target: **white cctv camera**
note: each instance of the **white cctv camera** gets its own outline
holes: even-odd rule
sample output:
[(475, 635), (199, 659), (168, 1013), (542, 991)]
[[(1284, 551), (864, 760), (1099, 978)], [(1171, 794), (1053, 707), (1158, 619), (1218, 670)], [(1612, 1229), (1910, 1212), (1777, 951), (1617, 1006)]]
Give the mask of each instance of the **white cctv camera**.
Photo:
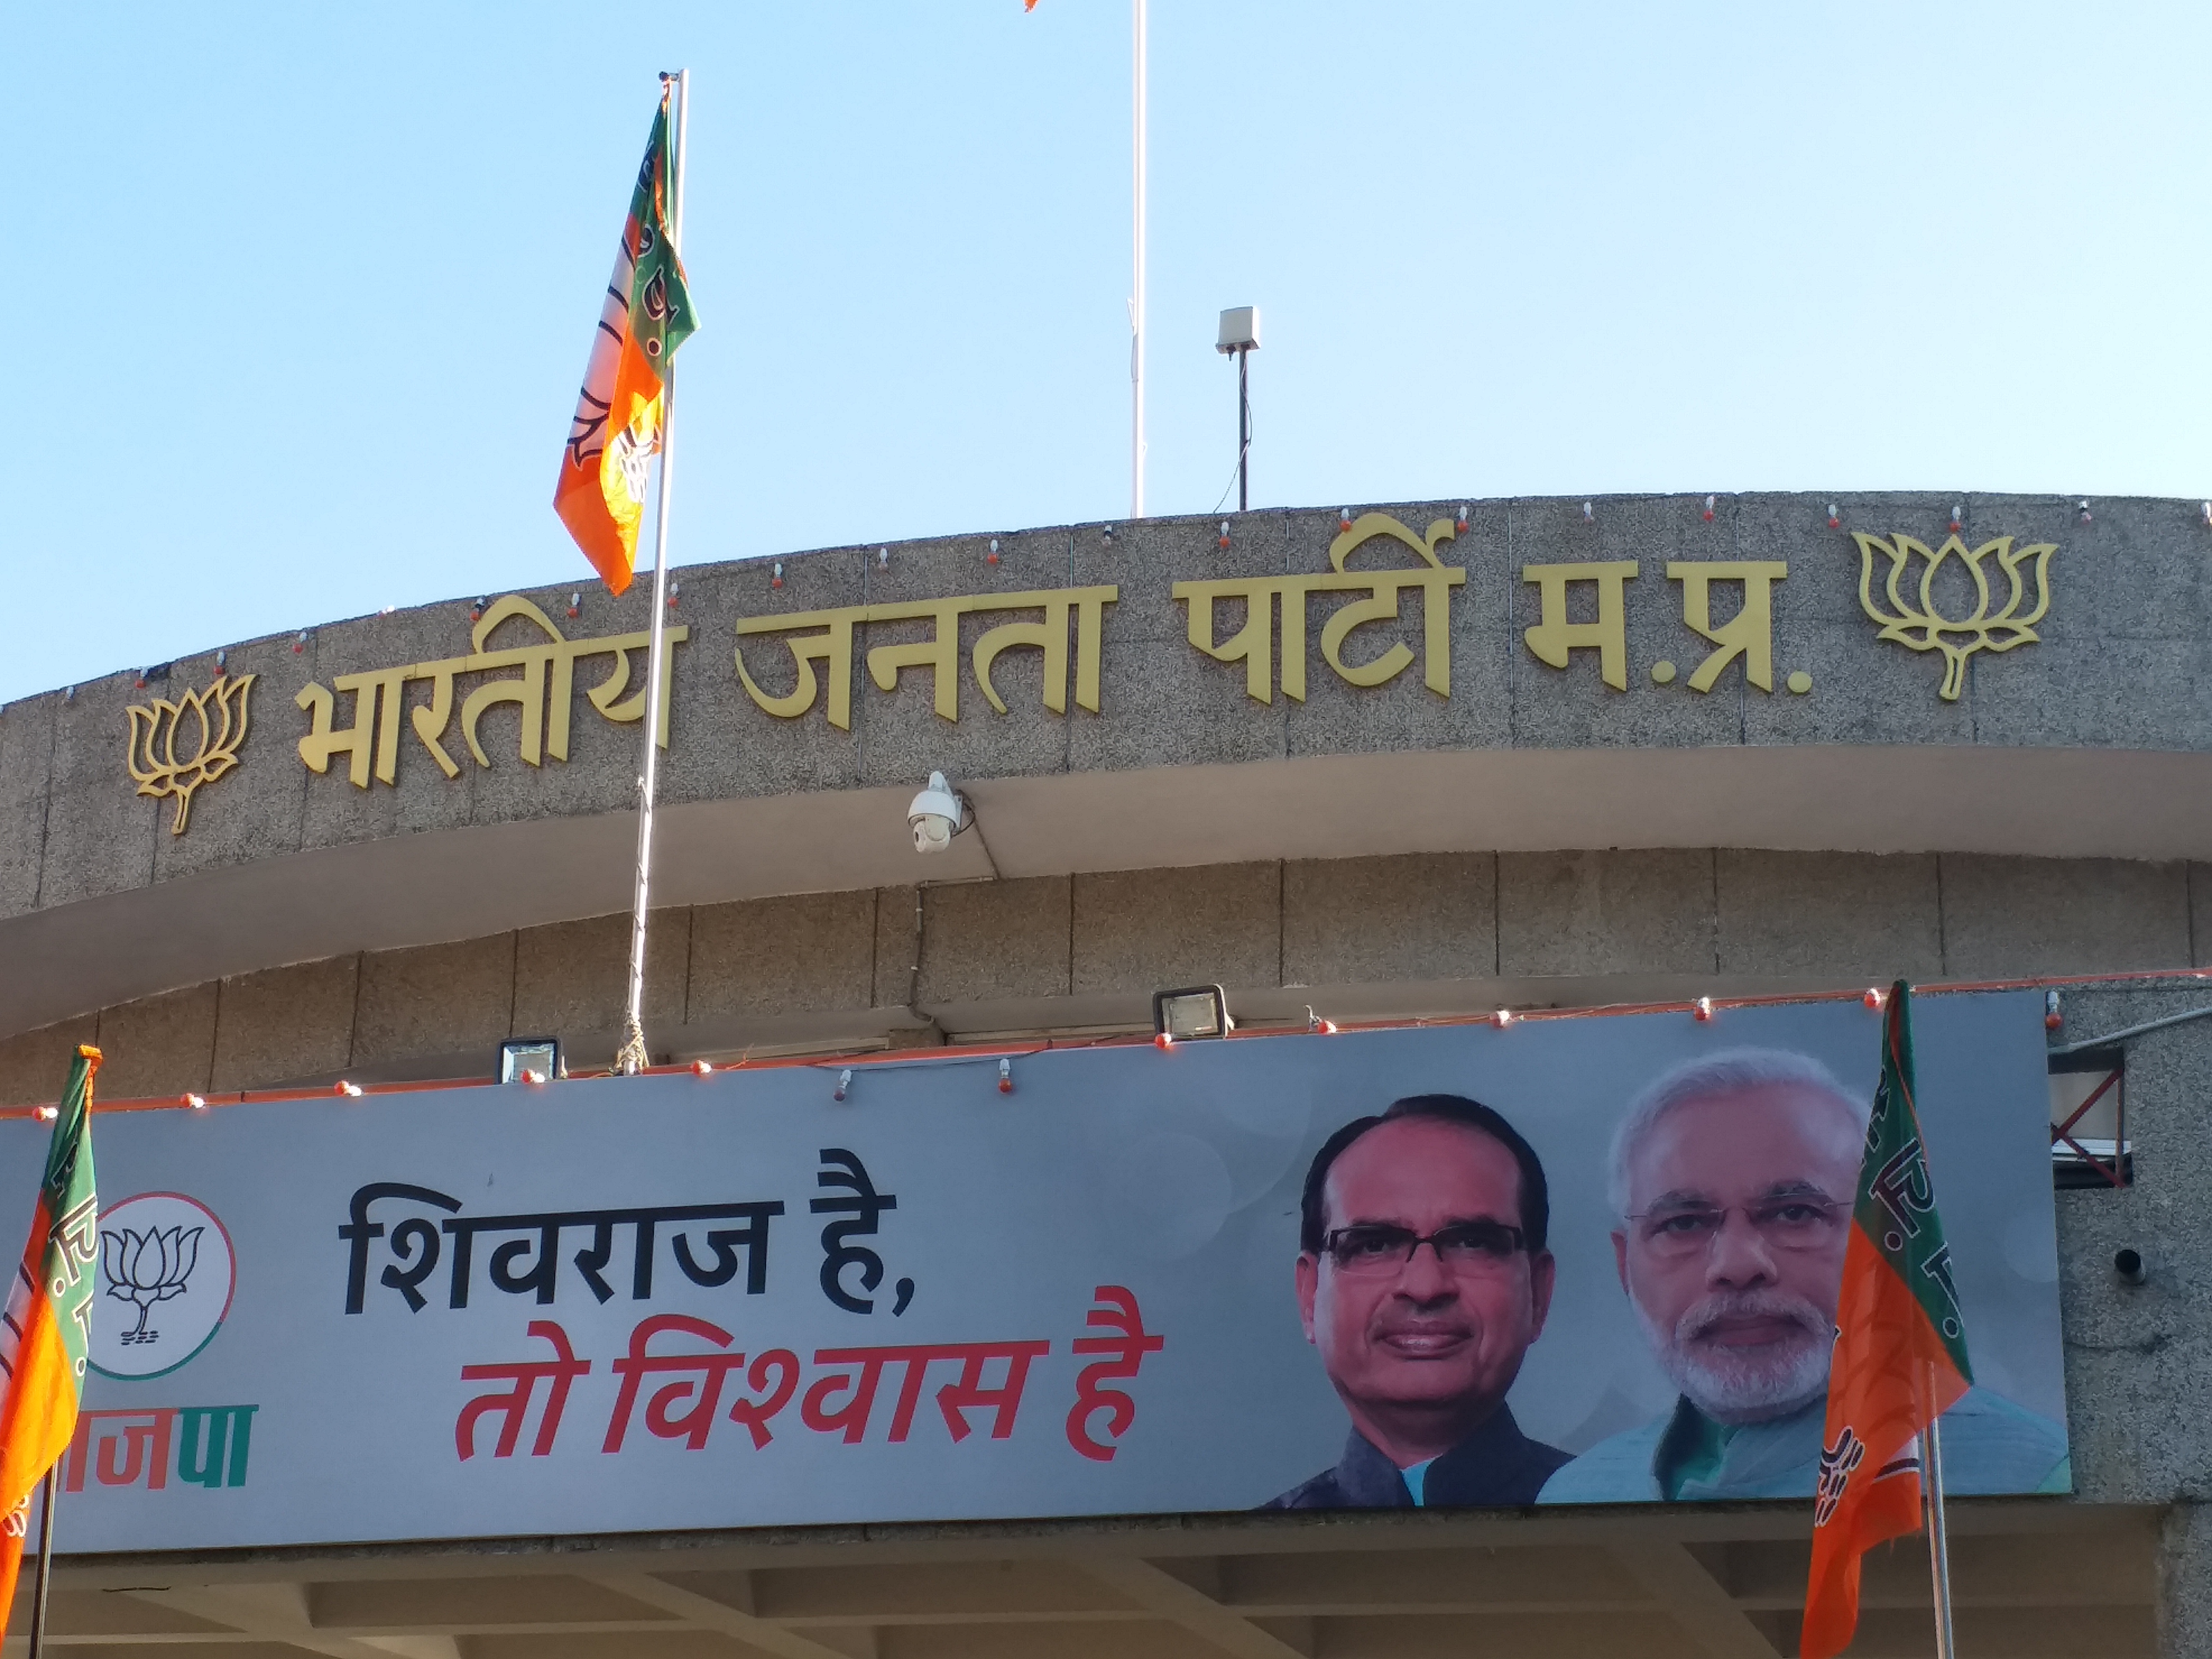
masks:
[(951, 787), (941, 772), (932, 772), (926, 787), (914, 798), (909, 806), (908, 821), (917, 854), (935, 854), (947, 851), (953, 837), (968, 826), (969, 811), (965, 800)]

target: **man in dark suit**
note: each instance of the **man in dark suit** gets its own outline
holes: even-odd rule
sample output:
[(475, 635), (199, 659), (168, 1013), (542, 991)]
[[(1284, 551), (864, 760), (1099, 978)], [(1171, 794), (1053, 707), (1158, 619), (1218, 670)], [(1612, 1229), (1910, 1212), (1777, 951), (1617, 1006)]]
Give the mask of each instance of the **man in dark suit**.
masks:
[(1303, 1325), (1351, 1419), (1352, 1431), (1340, 1462), (1267, 1504), (1271, 1510), (1528, 1504), (1568, 1454), (1522, 1436), (1504, 1399), (1548, 1312), (1556, 1267), (1546, 1247), (1549, 1197), (1540, 1162), (1523, 1138), (1497, 1112), (1462, 1096), (1426, 1095), (1399, 1099), (1382, 1114), (1346, 1124), (1319, 1151), (1305, 1180), (1296, 1283)]

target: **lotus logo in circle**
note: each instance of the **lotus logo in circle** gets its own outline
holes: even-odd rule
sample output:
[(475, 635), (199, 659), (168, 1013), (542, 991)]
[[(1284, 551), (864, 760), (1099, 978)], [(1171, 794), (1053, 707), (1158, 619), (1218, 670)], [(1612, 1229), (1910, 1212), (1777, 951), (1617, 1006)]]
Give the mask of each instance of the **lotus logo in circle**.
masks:
[(128, 1380), (157, 1376), (181, 1367), (206, 1346), (227, 1316), (234, 1288), (235, 1260), (228, 1234), (213, 1212), (191, 1197), (171, 1193), (147, 1193), (128, 1197), (104, 1207), (100, 1224), (99, 1294), (91, 1310), (90, 1356), (92, 1368), (110, 1377)]

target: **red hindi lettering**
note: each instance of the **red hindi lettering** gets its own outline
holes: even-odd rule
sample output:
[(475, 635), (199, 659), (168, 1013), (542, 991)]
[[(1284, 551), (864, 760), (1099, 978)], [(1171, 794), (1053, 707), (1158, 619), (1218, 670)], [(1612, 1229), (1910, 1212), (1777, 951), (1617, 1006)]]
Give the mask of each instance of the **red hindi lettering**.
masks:
[(176, 1407), (82, 1412), (66, 1457), (64, 1490), (82, 1492), (88, 1462), (92, 1465), (101, 1486), (133, 1486), (144, 1476), (148, 1490), (164, 1490), (172, 1460), (173, 1432), (178, 1413)]
[[(862, 1368), (858, 1376), (836, 1373), (819, 1378), (808, 1390), (802, 1401), (801, 1418), (807, 1426), (823, 1432), (842, 1432), (846, 1443), (857, 1443), (863, 1440), (884, 1361), (898, 1358), (904, 1351), (895, 1348), (816, 1351), (813, 1362), (817, 1364), (859, 1364)], [(827, 1401), (842, 1388), (852, 1390), (852, 1398), (834, 1412), (828, 1409)]]
[(1093, 1417), (1103, 1409), (1109, 1413), (1104, 1430), (1109, 1441), (1117, 1441), (1133, 1425), (1137, 1412), (1135, 1401), (1125, 1391), (1100, 1386), (1106, 1382), (1136, 1378), (1145, 1356), (1164, 1347), (1164, 1337), (1144, 1330), (1136, 1297), (1124, 1286), (1100, 1285), (1093, 1292), (1097, 1304), (1085, 1315), (1088, 1326), (1119, 1331), (1120, 1335), (1079, 1337), (1071, 1344), (1074, 1353), (1115, 1356), (1085, 1367), (1077, 1378), (1077, 1398), (1066, 1420), (1066, 1433), (1070, 1446), (1084, 1457), (1100, 1462), (1111, 1462), (1119, 1448), (1093, 1438), (1089, 1429)]
[[(791, 1351), (777, 1349), (757, 1355), (745, 1380), (750, 1389), (765, 1396), (758, 1401), (737, 1400), (731, 1407), (729, 1418), (746, 1428), (757, 1449), (766, 1446), (773, 1437), (769, 1424), (788, 1403), (797, 1386), (802, 1364)], [(768, 1380), (771, 1372), (777, 1377), (772, 1387)]]
[(649, 1353), (651, 1339), (665, 1333), (681, 1334), (726, 1350), (732, 1339), (731, 1334), (705, 1321), (675, 1313), (649, 1316), (634, 1328), (627, 1355), (611, 1364), (623, 1381), (602, 1449), (606, 1454), (621, 1451), (642, 1380), (647, 1374), (688, 1373), (653, 1393), (646, 1407), (646, 1425), (654, 1437), (684, 1440), (690, 1450), (705, 1449), (728, 1372), (744, 1366), (743, 1352)]
[[(1004, 1440), (1012, 1435), (1030, 1364), (1049, 1351), (1049, 1341), (968, 1345), (943, 1351), (945, 1358), (958, 1358), (963, 1366), (958, 1382), (939, 1389), (936, 1399), (955, 1443), (963, 1440), (973, 1431), (965, 1417), (967, 1408), (994, 1407), (991, 1438)], [(996, 1389), (981, 1386), (984, 1364), (993, 1358), (1003, 1358), (1008, 1363), (1006, 1381)]]
[[(802, 1402), (802, 1417), (808, 1425), (823, 1432), (842, 1432), (848, 1444), (863, 1439), (884, 1367), (896, 1364), (904, 1368), (888, 1435), (890, 1443), (908, 1440), (930, 1364), (943, 1360), (962, 1365), (960, 1378), (937, 1391), (937, 1404), (956, 1443), (974, 1432), (964, 1414), (969, 1408), (994, 1408), (992, 1438), (1011, 1437), (1030, 1364), (1051, 1348), (1048, 1340), (990, 1343), (931, 1345), (817, 1351), (817, 1364), (860, 1365), (860, 1375), (839, 1374), (818, 1379)], [(1006, 1361), (1006, 1379), (996, 1389), (983, 1386), (984, 1366), (996, 1358)], [(829, 1410), (830, 1396), (848, 1389), (852, 1397), (836, 1411)]]
[(464, 1406), (457, 1420), (455, 1434), (459, 1459), (468, 1461), (474, 1454), (477, 1421), (488, 1413), (501, 1413), (503, 1419), (494, 1452), (495, 1458), (513, 1456), (538, 1382), (549, 1382), (549, 1395), (531, 1450), (532, 1456), (547, 1456), (552, 1449), (574, 1380), (591, 1371), (591, 1361), (576, 1359), (564, 1328), (556, 1322), (541, 1320), (530, 1322), (527, 1335), (550, 1342), (557, 1357), (552, 1360), (464, 1366), (459, 1373), (464, 1381), (507, 1381), (514, 1385), (507, 1392), (481, 1395)]

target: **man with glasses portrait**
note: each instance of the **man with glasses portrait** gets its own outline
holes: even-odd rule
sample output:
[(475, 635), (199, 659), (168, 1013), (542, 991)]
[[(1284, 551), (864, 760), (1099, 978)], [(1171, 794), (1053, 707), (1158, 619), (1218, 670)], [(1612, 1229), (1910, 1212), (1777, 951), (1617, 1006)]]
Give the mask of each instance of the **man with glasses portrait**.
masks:
[(1340, 1462), (1267, 1504), (1271, 1510), (1526, 1504), (1568, 1455), (1522, 1435), (1505, 1400), (1528, 1348), (1542, 1333), (1554, 1282), (1554, 1262), (1546, 1246), (1549, 1200), (1542, 1165), (1525, 1139), (1497, 1112), (1460, 1096), (1425, 1094), (1340, 1127), (1317, 1152), (1304, 1187), (1296, 1286), (1304, 1330), (1350, 1417), (1352, 1429)]
[[(1547, 1481), (1540, 1502), (1705, 1501), (1813, 1496), (1820, 1462), (1832, 1334), (1869, 1109), (1811, 1057), (1778, 1050), (1736, 1049), (1686, 1063), (1658, 1078), (1632, 1105), (1613, 1136), (1607, 1172), (1614, 1254), (1621, 1283), (1659, 1365), (1680, 1393), (1674, 1407), (1654, 1422), (1600, 1442)], [(2062, 1427), (1978, 1387), (1943, 1417), (1945, 1484), (1953, 1493), (2069, 1490), (2070, 1469)]]

